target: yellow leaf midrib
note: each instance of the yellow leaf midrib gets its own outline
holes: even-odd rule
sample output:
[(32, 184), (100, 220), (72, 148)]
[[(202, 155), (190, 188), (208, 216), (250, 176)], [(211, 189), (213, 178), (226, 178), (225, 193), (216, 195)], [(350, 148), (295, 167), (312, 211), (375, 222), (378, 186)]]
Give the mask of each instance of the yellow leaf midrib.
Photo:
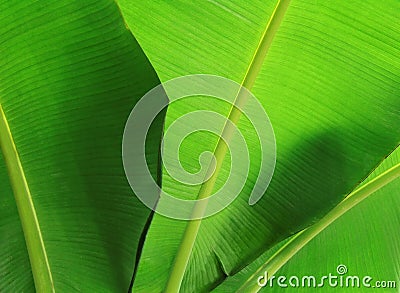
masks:
[(40, 226), (33, 200), (21, 161), (13, 137), (6, 115), (0, 103), (0, 146), (8, 172), (10, 182), (14, 195), (22, 227), (28, 252), (36, 290), (38, 292), (55, 292), (54, 283)]
[[(251, 91), (255, 81), (261, 69), (267, 54), (280, 25), (290, 4), (290, 0), (278, 0), (275, 8), (264, 30), (259, 43), (255, 51), (242, 81), (241, 85)], [(183, 278), (195, 241), (201, 223), (201, 219), (189, 221), (183, 236), (168, 279), (165, 292), (169, 293), (171, 292), (178, 293), (183, 279)], [(198, 199), (203, 199), (210, 196), (214, 187), (222, 165), (223, 159), (227, 153), (228, 148), (224, 140), (229, 139), (231, 130), (229, 125), (237, 125), (242, 113), (237, 107), (246, 103), (246, 98), (238, 94), (229, 112), (228, 119), (233, 123), (225, 124), (221, 136), (218, 141), (214, 151), (214, 155), (216, 159), (216, 166), (210, 166), (209, 172), (213, 172), (211, 177), (201, 187), (198, 194)], [(195, 207), (193, 213), (197, 219), (205, 210), (207, 204), (203, 203)]]

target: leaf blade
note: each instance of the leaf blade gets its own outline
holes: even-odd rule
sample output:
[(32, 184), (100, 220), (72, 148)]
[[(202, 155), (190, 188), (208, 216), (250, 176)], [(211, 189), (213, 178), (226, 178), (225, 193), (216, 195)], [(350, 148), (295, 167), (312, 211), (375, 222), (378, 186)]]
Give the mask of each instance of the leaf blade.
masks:
[(7, 167), (9, 172), (11, 184), (14, 192), (27, 246), (31, 261), (33, 277), (35, 281), (36, 289), (41, 292), (54, 292), (54, 285), (46, 251), (42, 236), (40, 227), (34, 205), (33, 206), (32, 198), (18, 154), (8, 124), (5, 114), (0, 103), (0, 148), (4, 156)]
[[(233, 204), (220, 214), (203, 222), (183, 284), (182, 291), (208, 290), (228, 276), (235, 273), (268, 247), (306, 227), (327, 212), (358, 185), (389, 151), (399, 144), (398, 119), (398, 101), (395, 97), (397, 91), (399, 70), (398, 47), (395, 41), (399, 34), (398, 26), (393, 27), (397, 1), (387, 2), (388, 9), (381, 10), (372, 1), (355, 4), (318, 2), (313, 4), (293, 0), (272, 44), (253, 88), (253, 92), (261, 101), (268, 113), (274, 126), (278, 147), (278, 164), (273, 180), (262, 202), (249, 211), (243, 198), (247, 198), (252, 186), (248, 181), (245, 190)], [(275, 3), (254, 1), (250, 8), (239, 1), (221, 1), (208, 1), (204, 5), (173, 3), (138, 7), (127, 1), (119, 1), (128, 23), (164, 81), (184, 74), (207, 73), (225, 76), (238, 82), (242, 80), (272, 9), (266, 8)], [(138, 292), (144, 291), (152, 273), (161, 276), (150, 284), (152, 290), (161, 291), (168, 271), (164, 267), (170, 266), (178, 249), (177, 238), (183, 237), (184, 225), (155, 216), (146, 241), (142, 263), (137, 275), (136, 288)], [(167, 117), (167, 125), (190, 110), (204, 108), (228, 116), (229, 109), (216, 103), (211, 105), (199, 100), (188, 100), (187, 105), (171, 105)], [(213, 151), (208, 145), (215, 145), (215, 139), (198, 137), (187, 144), (189, 150), (180, 152), (189, 170), (197, 170), (194, 160), (201, 149)], [(163, 184), (167, 191), (179, 197), (189, 198), (198, 191), (181, 186), (167, 175), (163, 175)], [(241, 120), (238, 127), (248, 132), (248, 124)], [(135, 21), (145, 12), (148, 19), (142, 23)], [(250, 143), (250, 149), (257, 153), (257, 145)], [(259, 158), (255, 153), (252, 158), (255, 162)], [(160, 252), (168, 255), (158, 259)], [(236, 218), (239, 213), (244, 221)]]
[[(159, 83), (158, 77), (130, 32), (126, 29), (117, 6), (113, 1), (63, 1), (48, 3), (33, 1), (12, 2), (0, 1), (0, 9), (4, 15), (1, 20), (0, 33), (3, 41), (0, 50), (0, 101), (7, 118), (32, 196), (57, 291), (76, 292), (127, 291), (134, 268), (135, 252), (139, 245), (139, 239), (150, 212), (133, 194), (124, 174), (121, 155), (121, 143), (123, 131), (128, 114), (138, 100), (151, 88)], [(21, 224), (17, 214), (8, 213), (15, 208), (7, 176), (3, 171), (4, 165), (1, 161), (0, 186), (2, 195), (0, 201), (0, 227), (1, 239), (13, 240), (17, 245), (0, 242), (0, 252), (3, 260), (0, 264), (0, 291), (29, 291), (34, 290), (30, 269), (20, 249), (25, 246), (23, 237), (9, 230)], [(150, 168), (153, 175), (158, 168), (158, 150), (162, 127), (158, 125), (150, 136)]]
[(378, 176), (354, 191), (319, 221), (308, 228), (300, 232), (276, 253), (262, 266), (256, 271), (252, 277), (239, 288), (237, 292), (258, 292), (261, 288), (254, 279), (261, 274), (265, 271), (269, 272), (271, 276), (273, 275), (300, 250), (310, 242), (315, 237), (344, 214), (356, 206), (371, 195), (393, 181), (400, 177), (400, 163), (399, 163)]
[[(398, 278), (397, 260), (400, 256), (397, 248), (400, 242), (397, 231), (400, 226), (400, 222), (397, 216), (399, 199), (398, 194), (400, 181), (396, 179), (391, 183), (386, 185), (345, 213), (308, 243), (279, 270), (277, 275), (290, 276), (312, 275), (317, 278), (335, 270), (338, 265), (343, 264), (348, 267), (350, 275), (357, 276), (361, 278), (366, 275), (371, 276), (376, 280), (380, 278), (387, 281)], [(229, 290), (242, 290), (249, 293), (251, 289), (265, 291), (280, 291), (280, 287), (257, 288), (257, 279), (260, 275), (254, 273), (276, 254), (277, 249), (282, 249), (282, 244), (266, 252), (256, 260), (236, 275), (230, 277), (212, 292), (225, 292), (229, 287)], [(398, 148), (386, 158), (381, 163), (359, 187), (366, 185), (400, 163), (400, 149)], [(286, 288), (290, 292), (307, 292), (308, 288)], [(359, 292), (360, 288), (356, 287), (350, 288), (345, 291), (354, 292)], [(338, 288), (324, 287), (324, 291), (333, 292)], [(289, 242), (296, 241), (292, 238)]]
[[(245, 87), (250, 90), (252, 87), (264, 61), (265, 57), (282, 20), (291, 0), (279, 0), (264, 31), (258, 46), (255, 51), (254, 55), (242, 82), (241, 86)], [(166, 287), (166, 292), (179, 292), (181, 285), (197, 235), (201, 224), (201, 220), (193, 220), (188, 222), (187, 226), (183, 235), (179, 249), (174, 261)], [(201, 185), (197, 199), (202, 199), (210, 196), (213, 190), (222, 165), (222, 162), (228, 151), (228, 146), (223, 137), (230, 137), (226, 132), (232, 131), (225, 125), (221, 132), (221, 136), (218, 141), (213, 154), (217, 162), (215, 170), (209, 170), (213, 172), (211, 178)], [(245, 103), (245, 97), (239, 93), (235, 100), (234, 104), (228, 114), (228, 118), (235, 126), (243, 113), (236, 106)], [(199, 212), (193, 211), (197, 214)]]

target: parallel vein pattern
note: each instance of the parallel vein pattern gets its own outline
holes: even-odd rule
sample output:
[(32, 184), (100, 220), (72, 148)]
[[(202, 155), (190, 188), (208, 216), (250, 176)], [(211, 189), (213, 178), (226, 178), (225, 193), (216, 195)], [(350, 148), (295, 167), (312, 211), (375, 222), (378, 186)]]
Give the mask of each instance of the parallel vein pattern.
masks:
[(13, 191), (23, 229), (32, 269), (33, 278), (34, 278), (37, 291), (46, 293), (49, 292), (55, 292), (54, 285), (43, 238), (32, 197), (16, 147), (14, 143), (10, 129), (3, 109), (0, 104), (0, 147), (8, 170), (10, 181)]
[[(251, 90), (255, 80), (267, 54), (269, 48), (284, 16), (287, 8), (291, 0), (279, 0), (277, 5), (265, 29), (259, 44), (255, 51), (254, 55), (241, 85)], [(187, 227), (185, 231), (177, 254), (170, 275), (165, 292), (179, 292), (189, 259), (201, 224), (201, 220), (188, 221)], [(222, 138), (219, 138), (216, 147), (214, 151), (214, 155), (217, 161), (215, 169), (210, 179), (205, 182), (201, 187), (198, 194), (197, 199), (202, 199), (211, 195), (223, 164), (222, 163), (228, 151), (228, 146)], [(229, 113), (228, 118), (235, 126), (243, 113), (235, 106), (244, 105), (246, 102), (245, 97), (239, 93)], [(229, 140), (230, 135), (234, 130), (226, 124), (222, 130), (221, 137)], [(205, 210), (205, 206), (200, 208)]]
[[(128, 0), (120, 0), (121, 9), (128, 25), (135, 35), (163, 81), (182, 75), (203, 73), (219, 75), (247, 85), (265, 108), (274, 128), (277, 144), (277, 163), (273, 179), (266, 193), (256, 205), (249, 207), (248, 200), (256, 179), (260, 156), (256, 135), (243, 115), (238, 119), (237, 126), (245, 136), (250, 152), (250, 173), (241, 194), (229, 207), (217, 215), (203, 220), (197, 234), (181, 285), (181, 292), (209, 291), (240, 270), (278, 242), (316, 222), (343, 199), (399, 143), (400, 103), (399, 99), (400, 53), (396, 39), (400, 39), (400, 29), (396, 13), (400, 9), (398, 0), (385, 1), (385, 8), (375, 1), (339, 2), (292, 0), (268, 50), (268, 58), (254, 58), (254, 52), (263, 37), (267, 20), (265, 16), (273, 14), (278, 1), (252, 1), (251, 5), (241, 0), (222, 0), (204, 1), (201, 6), (196, 2), (169, 1), (155, 4), (147, 2), (139, 6)], [(155, 215), (147, 235), (133, 288), (133, 292), (164, 291), (187, 224)], [(180, 152), (181, 164), (190, 172), (198, 172), (198, 155), (205, 151), (214, 152), (218, 140), (211, 135), (196, 133), (184, 140)], [(169, 106), (166, 127), (186, 113), (201, 109), (213, 111), (228, 117), (232, 108), (213, 100), (198, 97)], [(183, 185), (164, 172), (163, 183), (166, 192), (180, 198), (193, 199), (198, 196), (200, 187)], [(215, 182), (213, 192), (221, 187), (229, 174), (229, 158), (225, 158)], [(248, 81), (242, 81), (251, 64), (255, 64), (248, 74)]]
[[(141, 233), (150, 212), (135, 197), (126, 179), (121, 158), (121, 142), (126, 119), (137, 101), (150, 89), (159, 83), (158, 77), (131, 33), (127, 30), (115, 1), (104, 0), (76, 1), (5, 1), (0, 1), (0, 103), (6, 116), (25, 176), (26, 181), (5, 171), (5, 162), (0, 158), (0, 292), (33, 292), (36, 284), (37, 292), (49, 292), (52, 285), (50, 271), (56, 292), (127, 292), (135, 263), (135, 256)], [(156, 174), (162, 125), (154, 125), (149, 138), (150, 144), (148, 161), (152, 174)], [(33, 202), (25, 202), (31, 209), (18, 214), (9, 181), (20, 180), (12, 184), (14, 188), (25, 188), (22, 192)], [(17, 164), (10, 145), (3, 149), (8, 166), (12, 159), (10, 173)], [(3, 115), (2, 140), (7, 133)], [(30, 235), (36, 235), (36, 244), (29, 239)], [(43, 245), (46, 249), (48, 265), (45, 260)], [(33, 216), (33, 206), (38, 220)], [(24, 226), (25, 238), (20, 226)]]

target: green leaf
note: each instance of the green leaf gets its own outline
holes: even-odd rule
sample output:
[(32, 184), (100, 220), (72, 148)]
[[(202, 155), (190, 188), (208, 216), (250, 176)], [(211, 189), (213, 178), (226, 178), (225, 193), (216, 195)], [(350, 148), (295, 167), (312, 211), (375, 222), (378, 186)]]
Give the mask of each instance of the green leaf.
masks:
[[(162, 292), (168, 283), (171, 291), (194, 292), (208, 291), (220, 283), (229, 275), (233, 275), (265, 251), (281, 240), (303, 229), (319, 219), (351, 192), (398, 144), (400, 140), (400, 103), (399, 96), (400, 56), (398, 42), (400, 29), (396, 13), (400, 8), (398, 1), (385, 1), (384, 5), (375, 1), (335, 2), (293, 0), (287, 5), (287, 1), (236, 1), (214, 0), (198, 2), (162, 1), (137, 4), (129, 0), (118, 0), (119, 4), (129, 26), (154, 66), (162, 81), (186, 74), (204, 73), (224, 76), (247, 86), (258, 98), (268, 113), (275, 131), (278, 152), (275, 175), (264, 197), (253, 207), (248, 206), (248, 199), (256, 179), (261, 156), (256, 135), (244, 115), (236, 122), (245, 137), (250, 151), (250, 174), (241, 193), (234, 203), (217, 215), (198, 222), (187, 223), (156, 215), (148, 232), (134, 286), (134, 292)], [(213, 134), (195, 133), (183, 141), (179, 155), (184, 167), (193, 174), (199, 170), (198, 157), (203, 151), (214, 151), (219, 140)], [(215, 111), (228, 117), (231, 113), (231, 106), (209, 98), (199, 97), (172, 104), (168, 111), (166, 127), (185, 113), (200, 109)], [(193, 199), (198, 197), (201, 186), (186, 186), (163, 172), (163, 186), (167, 192), (181, 198)], [(217, 159), (224, 159), (214, 187), (214, 191), (221, 187), (229, 172), (229, 156), (220, 155)]]
[[(0, 163), (0, 292), (52, 292), (127, 292), (135, 265), (135, 256), (143, 228), (150, 212), (134, 196), (124, 174), (121, 155), (122, 136), (126, 120), (132, 108), (141, 96), (160, 81), (130, 31), (126, 28), (117, 5), (112, 1), (1, 1), (0, 39), (0, 143), (4, 158)], [(157, 172), (159, 147), (162, 127), (160, 122), (149, 136), (149, 166), (154, 176)]]
[[(357, 205), (349, 210), (348, 199), (344, 200), (335, 210), (341, 207), (341, 216), (337, 213), (330, 213), (333, 217), (326, 217), (307, 230), (315, 230), (306, 236), (306, 232), (291, 239), (278, 254), (274, 255), (269, 250), (237, 274), (229, 278), (212, 292), (223, 292), (240, 290), (240, 292), (255, 292), (259, 289), (268, 292), (280, 292), (281, 288), (275, 284), (271, 287), (260, 288), (257, 284), (257, 278), (267, 270), (270, 276), (315, 276), (319, 284), (320, 277), (330, 273), (337, 275), (336, 270), (339, 265), (346, 265), (348, 272), (345, 276), (358, 276), (361, 280), (365, 276), (373, 277), (372, 286), (377, 281), (399, 281), (400, 271), (398, 264), (400, 257), (400, 238), (398, 232), (400, 228), (399, 208), (400, 202), (400, 180), (396, 179), (392, 182), (385, 182), (384, 178), (392, 179), (387, 171), (397, 165), (397, 171), (391, 173), (400, 178), (400, 148), (396, 149), (363, 183), (363, 185), (349, 196), (358, 197), (357, 201), (351, 201)], [(380, 181), (382, 186), (373, 193), (366, 193), (367, 198), (363, 199), (361, 191), (366, 185), (379, 187)], [(305, 292), (311, 288), (289, 288), (284, 289), (291, 292)], [(345, 288), (346, 292), (361, 292), (366, 289), (354, 288)], [(323, 292), (333, 292), (338, 289), (326, 285)], [(277, 268), (284, 265), (278, 272), (270, 271), (273, 266)], [(327, 227), (329, 220), (336, 220)], [(289, 247), (298, 247), (290, 252)], [(392, 293), (393, 289), (386, 289)], [(318, 230), (314, 228), (320, 226)], [(324, 229), (319, 234), (320, 229)]]

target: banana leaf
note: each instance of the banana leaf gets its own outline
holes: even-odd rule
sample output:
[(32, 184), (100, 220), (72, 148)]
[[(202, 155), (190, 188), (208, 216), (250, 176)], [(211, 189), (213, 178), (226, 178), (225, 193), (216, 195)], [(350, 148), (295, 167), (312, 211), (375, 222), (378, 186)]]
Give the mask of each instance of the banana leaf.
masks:
[[(131, 33), (126, 27), (117, 5), (112, 1), (0, 1), (0, 110), (0, 143), (3, 155), (0, 162), (0, 292), (35, 292), (53, 292), (127, 292), (135, 266), (137, 246), (150, 212), (134, 195), (125, 177), (121, 155), (122, 136), (126, 120), (135, 103), (150, 89), (159, 83), (157, 75)], [(162, 126), (161, 120), (149, 135), (149, 167), (153, 175), (157, 174), (158, 156)]]
[[(156, 215), (152, 221), (147, 235), (133, 287), (133, 292), (208, 292), (250, 263), (277, 243), (316, 222), (359, 185), (386, 156), (394, 150), (400, 141), (400, 102), (399, 97), (400, 55), (398, 42), (400, 30), (397, 14), (400, 8), (399, 1), (301, 1), (229, 1), (221, 0), (199, 1), (146, 1), (139, 4), (129, 0), (117, 1), (126, 21), (163, 82), (182, 75), (202, 73), (218, 75), (231, 79), (252, 91), (268, 113), (275, 132), (277, 148), (277, 162), (274, 176), (266, 193), (254, 206), (249, 206), (248, 200), (257, 177), (261, 156), (256, 133), (244, 115), (234, 122), (246, 139), (251, 161), (249, 175), (238, 198), (228, 207), (218, 214), (202, 220), (187, 222)], [(180, 162), (188, 172), (195, 173), (200, 169), (198, 159), (203, 152), (214, 152), (219, 140), (215, 135), (199, 132), (183, 141), (179, 153)], [(230, 117), (235, 108), (206, 97), (189, 98), (184, 102), (171, 104), (167, 113), (166, 128), (182, 115), (200, 109)], [(163, 189), (179, 198), (194, 199), (204, 196), (202, 186), (182, 184), (164, 170), (162, 177)], [(215, 159), (224, 161), (213, 186), (213, 192), (221, 188), (230, 171), (230, 155), (223, 153)]]

